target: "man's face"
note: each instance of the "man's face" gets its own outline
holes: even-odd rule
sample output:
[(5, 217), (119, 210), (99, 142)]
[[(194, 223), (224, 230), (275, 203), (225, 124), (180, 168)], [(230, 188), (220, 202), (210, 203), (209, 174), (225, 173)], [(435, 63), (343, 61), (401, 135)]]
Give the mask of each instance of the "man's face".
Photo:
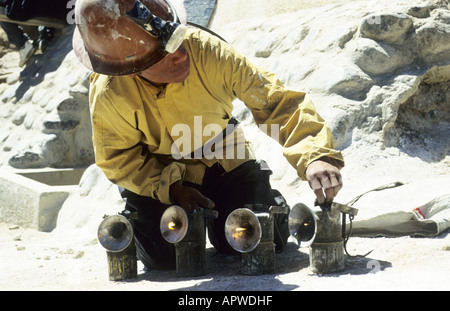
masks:
[(157, 85), (163, 84), (174, 83), (180, 83), (184, 81), (188, 76), (190, 72), (190, 59), (188, 54), (186, 50), (182, 44), (181, 46), (177, 51), (172, 54), (167, 55), (164, 59), (152, 67), (145, 70), (137, 74), (129, 76), (135, 77), (133, 76), (139, 75), (151, 82)]

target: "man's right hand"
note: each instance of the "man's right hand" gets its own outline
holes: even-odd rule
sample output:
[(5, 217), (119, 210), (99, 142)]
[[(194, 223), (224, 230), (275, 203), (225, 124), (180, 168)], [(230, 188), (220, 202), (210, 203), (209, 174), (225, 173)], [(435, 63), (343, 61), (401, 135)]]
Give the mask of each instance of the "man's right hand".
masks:
[(184, 186), (178, 183), (175, 183), (170, 186), (170, 194), (171, 198), (175, 201), (175, 203), (179, 205), (189, 213), (191, 213), (195, 210), (199, 208), (211, 208), (211, 209), (215, 207), (215, 203), (210, 199), (201, 194), (199, 191), (191, 187)]

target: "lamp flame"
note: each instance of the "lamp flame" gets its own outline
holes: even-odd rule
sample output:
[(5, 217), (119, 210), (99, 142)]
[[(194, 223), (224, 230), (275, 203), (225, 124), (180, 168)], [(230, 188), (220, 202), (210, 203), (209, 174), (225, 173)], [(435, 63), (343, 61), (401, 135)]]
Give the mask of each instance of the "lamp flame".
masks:
[(172, 223), (171, 221), (168, 225), (168, 228), (171, 230), (175, 230), (176, 228), (176, 223), (172, 221)]
[(247, 230), (247, 228), (238, 227), (234, 229), (235, 233), (234, 232), (233, 237), (234, 239), (242, 237), (246, 232)]

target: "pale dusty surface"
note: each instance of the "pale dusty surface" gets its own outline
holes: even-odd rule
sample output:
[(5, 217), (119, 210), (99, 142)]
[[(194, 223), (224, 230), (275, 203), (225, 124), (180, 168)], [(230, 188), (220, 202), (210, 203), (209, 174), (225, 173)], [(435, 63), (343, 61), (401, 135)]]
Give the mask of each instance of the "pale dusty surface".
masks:
[(214, 257), (212, 249), (208, 249), (208, 274), (203, 277), (189, 278), (177, 278), (174, 272), (155, 272), (145, 273), (139, 263), (139, 275), (137, 280), (126, 282), (110, 282), (108, 278), (105, 253), (99, 245), (93, 241), (84, 245), (73, 245), (65, 239), (74, 239), (67, 234), (64, 238), (23, 228), (10, 230), (6, 224), (1, 224), (0, 229), (2, 238), (0, 244), (2, 251), (0, 262), (2, 268), (0, 283), (0, 290), (194, 290), (263, 290), (274, 291), (299, 290), (449, 290), (448, 279), (450, 272), (450, 237), (446, 235), (436, 238), (379, 238), (375, 239), (355, 238), (350, 240), (348, 249), (351, 254), (361, 254), (374, 250), (366, 259), (347, 260), (345, 272), (324, 276), (316, 275), (310, 272), (307, 250), (298, 251), (293, 243), (289, 244), (287, 251), (276, 255), (276, 263), (275, 274), (262, 276), (246, 276), (240, 274), (240, 262), (238, 258)]

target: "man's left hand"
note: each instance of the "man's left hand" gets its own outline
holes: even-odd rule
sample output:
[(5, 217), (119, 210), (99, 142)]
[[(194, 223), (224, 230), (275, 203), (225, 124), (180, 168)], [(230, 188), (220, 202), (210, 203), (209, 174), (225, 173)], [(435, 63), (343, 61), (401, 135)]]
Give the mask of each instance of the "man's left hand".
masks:
[(325, 160), (316, 160), (310, 164), (307, 168), (306, 172), (306, 176), (310, 186), (314, 192), (317, 198), (318, 204), (328, 203), (332, 203), (335, 197), (343, 186), (342, 177), (339, 169)]

